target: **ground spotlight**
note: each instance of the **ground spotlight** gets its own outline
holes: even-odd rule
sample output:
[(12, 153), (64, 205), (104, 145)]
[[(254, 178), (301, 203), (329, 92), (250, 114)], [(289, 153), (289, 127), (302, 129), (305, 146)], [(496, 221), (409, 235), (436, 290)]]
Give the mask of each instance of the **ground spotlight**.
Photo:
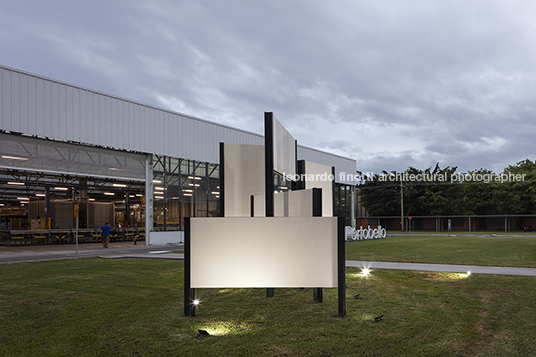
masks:
[(466, 275), (467, 273), (467, 276), (470, 276), (471, 275), (471, 271), (467, 271)]
[(199, 328), (198, 333), (201, 335), (207, 336), (210, 335), (208, 331), (200, 329)]
[(383, 322), (383, 316), (385, 315), (382, 315), (375, 317), (373, 322), (377, 323), (378, 322)]
[(370, 269), (368, 268), (363, 268), (362, 270), (362, 274), (363, 276), (367, 276), (370, 275)]
[(193, 305), (196, 306), (198, 306), (200, 303), (200, 301), (196, 299), (196, 300), (193, 301)]

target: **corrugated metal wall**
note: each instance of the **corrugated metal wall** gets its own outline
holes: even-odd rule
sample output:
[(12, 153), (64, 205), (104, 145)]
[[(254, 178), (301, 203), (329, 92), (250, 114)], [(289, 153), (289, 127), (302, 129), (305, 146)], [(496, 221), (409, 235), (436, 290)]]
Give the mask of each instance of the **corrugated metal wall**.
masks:
[[(1, 129), (21, 133), (127, 150), (184, 158), (214, 163), (219, 161), (218, 147), (219, 142), (262, 145), (264, 141), (263, 136), (181, 114), (145, 105), (6, 67), (0, 65), (0, 121)], [(315, 150), (299, 147), (299, 157), (314, 162), (335, 166), (339, 172), (351, 169), (355, 173), (355, 161)]]

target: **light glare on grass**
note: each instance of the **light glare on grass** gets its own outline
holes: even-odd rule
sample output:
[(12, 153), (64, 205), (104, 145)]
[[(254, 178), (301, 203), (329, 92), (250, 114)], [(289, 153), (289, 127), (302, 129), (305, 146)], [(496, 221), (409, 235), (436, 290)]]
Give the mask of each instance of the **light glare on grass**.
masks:
[(243, 323), (227, 321), (227, 322), (222, 321), (220, 322), (215, 322), (205, 325), (201, 328), (205, 330), (212, 336), (216, 336), (235, 335), (241, 334), (248, 333), (252, 331), (250, 325)]
[(368, 268), (363, 268), (361, 273), (363, 277), (364, 275), (365, 277), (370, 275), (370, 269)]

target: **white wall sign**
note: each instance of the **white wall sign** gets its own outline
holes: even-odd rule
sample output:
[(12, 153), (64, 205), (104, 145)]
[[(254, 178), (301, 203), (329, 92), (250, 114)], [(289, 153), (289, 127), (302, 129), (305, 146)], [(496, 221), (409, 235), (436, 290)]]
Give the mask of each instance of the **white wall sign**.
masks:
[(337, 287), (337, 217), (264, 217), (260, 218), (191, 218), (191, 288), (215, 288), (230, 287), (234, 288), (295, 287), (328, 288)]
[(386, 236), (386, 229), (381, 227), (381, 225), (376, 228), (371, 228), (369, 224), (368, 228), (363, 229), (362, 225), (358, 231), (353, 227), (349, 226), (345, 227), (345, 234), (346, 240), (355, 240), (378, 239), (384, 239)]

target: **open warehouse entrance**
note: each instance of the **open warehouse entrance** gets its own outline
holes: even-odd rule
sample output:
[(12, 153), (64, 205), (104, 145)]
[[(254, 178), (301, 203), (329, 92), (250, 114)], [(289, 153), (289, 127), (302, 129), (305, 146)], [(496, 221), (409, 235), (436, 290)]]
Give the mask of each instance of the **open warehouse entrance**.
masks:
[(68, 241), (76, 228), (75, 217), (78, 213), (78, 227), (84, 239), (93, 241), (98, 239), (98, 230), (105, 222), (120, 230), (123, 239), (134, 239), (135, 233), (144, 229), (145, 217), (144, 212), (145, 168), (146, 155), (50, 140), (44, 138), (0, 133), (0, 227), (9, 232), (10, 238), (16, 237), (22, 242), (44, 241), (48, 243), (64, 239)]

